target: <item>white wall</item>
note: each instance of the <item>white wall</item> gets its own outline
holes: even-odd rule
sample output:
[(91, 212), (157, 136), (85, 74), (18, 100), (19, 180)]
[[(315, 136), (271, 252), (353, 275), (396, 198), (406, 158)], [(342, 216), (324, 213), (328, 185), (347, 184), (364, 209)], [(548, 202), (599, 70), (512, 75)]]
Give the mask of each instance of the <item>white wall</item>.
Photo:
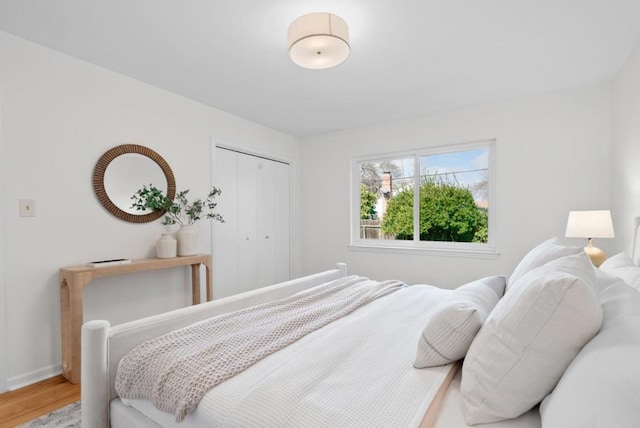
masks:
[[(552, 236), (563, 236), (569, 210), (599, 209), (609, 208), (609, 170), (611, 123), (611, 90), (609, 82), (588, 87), (540, 95), (390, 123), (334, 133), (302, 141), (302, 266), (305, 273), (327, 268), (337, 261), (347, 261), (350, 271), (380, 279), (397, 278), (413, 283), (426, 283), (451, 288), (478, 277), (493, 274), (509, 274), (517, 262), (531, 247)], [(497, 139), (497, 199), (494, 212), (497, 217), (496, 244), (501, 256), (494, 260), (440, 256), (356, 251), (348, 249), (349, 239), (349, 170), (351, 157), (470, 141)], [(612, 242), (597, 242), (605, 251)], [(577, 245), (583, 244), (581, 240), (566, 240)]]
[(640, 47), (640, 42), (630, 54), (625, 65), (614, 80), (613, 87), (613, 139), (612, 162), (612, 183), (613, 213), (618, 241), (617, 251), (631, 251), (633, 218), (640, 215)]
[[(138, 258), (153, 256), (153, 245), (164, 229), (159, 221), (142, 225), (126, 223), (111, 216), (97, 201), (91, 185), (92, 170), (97, 160), (106, 150), (123, 143), (139, 143), (160, 153), (172, 167), (179, 190), (189, 188), (194, 195), (205, 195), (211, 183), (211, 141), (215, 140), (299, 162), (299, 145), (294, 138), (51, 50), (0, 32), (0, 84), (2, 88), (1, 183), (5, 190), (1, 208), (4, 230), (6, 307), (2, 308), (7, 325), (7, 375), (10, 388), (60, 372), (60, 323), (58, 269), (63, 266), (116, 257)], [(85, 320), (104, 318), (116, 323), (190, 304), (189, 274), (186, 269), (160, 273), (145, 273), (121, 278), (96, 280), (85, 291)], [(208, 253), (211, 248), (210, 223), (203, 221), (199, 223), (199, 251)], [(22, 218), (17, 215), (19, 198), (35, 199), (36, 218)]]

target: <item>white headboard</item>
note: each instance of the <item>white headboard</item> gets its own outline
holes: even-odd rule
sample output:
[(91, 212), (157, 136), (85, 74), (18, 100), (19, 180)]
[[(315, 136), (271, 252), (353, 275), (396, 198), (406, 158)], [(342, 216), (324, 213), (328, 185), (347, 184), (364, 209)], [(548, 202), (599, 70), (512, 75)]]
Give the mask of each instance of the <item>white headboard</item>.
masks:
[(640, 217), (634, 217), (634, 236), (633, 241), (632, 252), (631, 257), (636, 265), (640, 265)]

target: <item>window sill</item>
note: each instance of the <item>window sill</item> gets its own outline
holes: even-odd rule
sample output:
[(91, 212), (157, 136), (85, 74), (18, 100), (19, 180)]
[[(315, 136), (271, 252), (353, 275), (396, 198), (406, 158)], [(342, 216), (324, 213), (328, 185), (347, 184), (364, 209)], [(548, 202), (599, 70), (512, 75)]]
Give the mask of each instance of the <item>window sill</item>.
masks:
[(380, 252), (385, 253), (408, 254), (426, 255), (450, 257), (460, 257), (484, 259), (498, 259), (500, 254), (495, 250), (483, 250), (461, 249), (437, 248), (427, 248), (403, 247), (388, 245), (374, 245), (352, 244), (348, 246), (348, 250), (352, 251), (367, 252)]

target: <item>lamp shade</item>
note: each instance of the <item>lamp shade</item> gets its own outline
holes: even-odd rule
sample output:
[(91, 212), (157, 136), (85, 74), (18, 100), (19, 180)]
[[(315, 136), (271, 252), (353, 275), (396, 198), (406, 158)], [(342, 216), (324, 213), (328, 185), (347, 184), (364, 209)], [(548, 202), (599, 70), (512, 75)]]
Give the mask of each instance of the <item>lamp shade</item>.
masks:
[(567, 223), (565, 236), (577, 238), (614, 238), (614, 231), (610, 211), (608, 210), (593, 210), (591, 211), (570, 211)]
[(344, 20), (335, 15), (327, 13), (312, 13), (297, 18), (290, 26), (288, 32), (288, 48), (289, 56), (293, 62), (302, 67), (312, 69), (324, 69), (333, 67), (345, 61), (350, 53), (348, 26)]

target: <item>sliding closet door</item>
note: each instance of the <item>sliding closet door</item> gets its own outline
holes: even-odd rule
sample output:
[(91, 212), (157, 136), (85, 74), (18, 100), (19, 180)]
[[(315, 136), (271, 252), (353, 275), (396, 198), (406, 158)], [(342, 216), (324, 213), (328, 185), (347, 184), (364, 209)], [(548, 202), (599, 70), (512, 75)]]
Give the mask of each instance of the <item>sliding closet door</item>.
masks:
[(258, 228), (257, 233), (257, 249), (260, 256), (257, 262), (257, 283), (259, 287), (270, 285), (276, 283), (275, 274), (275, 229), (276, 207), (275, 201), (276, 187), (274, 162), (256, 158), (257, 191), (256, 223)]
[(257, 158), (258, 194), (257, 218), (258, 230), (257, 240), (258, 246), (258, 283), (260, 287), (285, 281), (289, 279), (289, 266), (290, 254), (289, 250), (290, 210), (290, 186), (289, 165), (280, 162)]
[(214, 254), (214, 269), (215, 273), (214, 292), (215, 297), (222, 297), (289, 280), (290, 200), (290, 186), (289, 165), (281, 162), (241, 153), (226, 149), (216, 148), (216, 185), (222, 189), (219, 206), (221, 214), (225, 217), (225, 223), (215, 225)]
[[(237, 193), (238, 205), (239, 250), (237, 266), (238, 272), (238, 281), (237, 288), (238, 292), (245, 292), (256, 288), (259, 281), (258, 270), (259, 257), (258, 236), (258, 188), (257, 157), (238, 153), (237, 157), (238, 161), (237, 185), (235, 191)], [(223, 248), (217, 251), (227, 251)], [(227, 267), (221, 266), (221, 270)], [(233, 265), (228, 268), (232, 269)]]

